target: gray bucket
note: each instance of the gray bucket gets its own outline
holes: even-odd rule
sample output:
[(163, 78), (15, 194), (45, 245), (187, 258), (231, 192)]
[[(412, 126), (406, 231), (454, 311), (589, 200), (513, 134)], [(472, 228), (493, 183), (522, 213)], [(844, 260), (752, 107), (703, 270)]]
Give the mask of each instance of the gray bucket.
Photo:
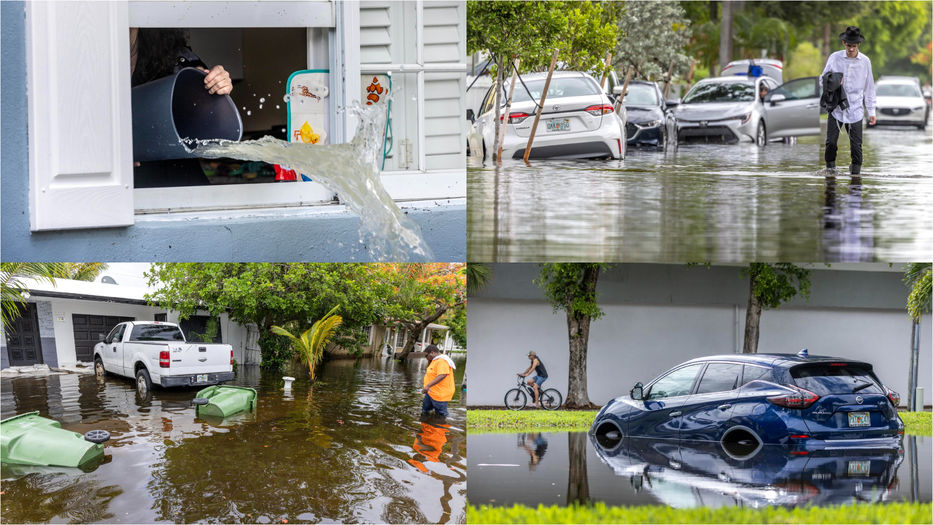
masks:
[(197, 157), (186, 151), (179, 138), (204, 140), (215, 139), (238, 141), (242, 138), (243, 125), (235, 104), (229, 95), (212, 95), (204, 87), (205, 72), (195, 68), (185, 68), (172, 75), (137, 86), (132, 89), (132, 104), (134, 161), (150, 161)]

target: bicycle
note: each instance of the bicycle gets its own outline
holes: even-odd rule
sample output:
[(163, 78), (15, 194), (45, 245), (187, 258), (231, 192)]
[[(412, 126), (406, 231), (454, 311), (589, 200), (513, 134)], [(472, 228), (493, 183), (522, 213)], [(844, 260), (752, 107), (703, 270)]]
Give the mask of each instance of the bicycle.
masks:
[[(506, 407), (511, 410), (522, 410), (527, 404), (529, 399), (534, 400), (534, 389), (524, 382), (522, 376), (518, 374), (517, 386), (507, 391), (504, 399)], [(539, 400), (543, 408), (547, 410), (556, 410), (562, 405), (562, 394), (556, 389), (550, 388), (545, 390), (539, 390)]]

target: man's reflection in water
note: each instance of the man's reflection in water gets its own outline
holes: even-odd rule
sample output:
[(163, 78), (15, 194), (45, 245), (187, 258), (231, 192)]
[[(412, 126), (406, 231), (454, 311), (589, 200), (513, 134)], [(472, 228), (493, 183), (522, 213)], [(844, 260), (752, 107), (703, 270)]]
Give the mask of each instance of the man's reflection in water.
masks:
[(541, 433), (526, 433), (519, 435), (519, 447), (524, 449), (529, 455), (529, 470), (533, 471), (546, 453), (548, 442)]
[[(874, 235), (870, 209), (863, 210), (862, 193), (862, 177), (852, 176), (847, 193), (837, 194), (836, 185), (836, 177), (826, 177), (825, 203), (822, 222), (824, 230), (823, 238), (824, 250), (830, 254), (827, 260), (849, 262), (872, 261)], [(863, 223), (862, 216), (869, 215)]]
[(428, 416), (422, 416), (420, 431), (416, 434), (413, 448), (416, 453), (415, 457), (407, 461), (423, 472), (428, 473), (429, 469), (425, 466), (423, 462), (416, 459), (419, 455), (423, 457), (423, 461), (441, 463), (440, 456), (444, 446), (447, 442), (447, 435), (450, 431), (450, 425), (444, 422), (443, 418)]

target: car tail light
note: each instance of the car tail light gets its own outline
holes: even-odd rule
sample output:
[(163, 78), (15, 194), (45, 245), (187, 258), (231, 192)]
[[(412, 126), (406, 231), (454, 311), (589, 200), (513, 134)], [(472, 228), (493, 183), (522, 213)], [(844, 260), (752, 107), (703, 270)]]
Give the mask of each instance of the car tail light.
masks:
[(622, 154), (622, 150), (621, 139), (617, 139), (618, 146), (619, 152), (620, 158)]
[(887, 396), (895, 408), (899, 407), (900, 401), (900, 395), (897, 393), (887, 388), (886, 387)]
[(234, 359), (233, 354), (233, 350), (231, 348), (230, 355), (230, 363), (232, 366)]
[(766, 398), (772, 403), (784, 407), (802, 409), (809, 407), (821, 397), (807, 390), (797, 387), (792, 387), (796, 392), (784, 395)]
[[(508, 123), (513, 124), (518, 124), (522, 122), (531, 115), (523, 112), (511, 112), (508, 116)], [(504, 120), (504, 115), (500, 116), (500, 121)]]
[(845, 363), (831, 363), (827, 366), (842, 367), (847, 366), (847, 364)]
[(808, 435), (791, 435), (788, 437), (792, 438), (799, 439), (809, 439), (810, 436)]
[(160, 351), (159, 358), (159, 366), (162, 368), (170, 368), (170, 352), (166, 350), (162, 350), (164, 351)]
[(595, 116), (599, 116), (613, 112), (613, 106), (608, 104), (602, 104), (600, 105), (593, 105), (588, 107), (583, 110)]

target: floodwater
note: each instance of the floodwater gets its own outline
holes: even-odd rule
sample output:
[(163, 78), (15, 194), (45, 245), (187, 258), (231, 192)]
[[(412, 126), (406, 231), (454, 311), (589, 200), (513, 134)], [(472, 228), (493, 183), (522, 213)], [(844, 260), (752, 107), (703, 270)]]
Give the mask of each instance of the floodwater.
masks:
[[(821, 137), (802, 137), (795, 144), (772, 143), (762, 149), (752, 144), (690, 144), (664, 150), (630, 148), (626, 160), (533, 161), (529, 168), (520, 161), (505, 160), (500, 168), (472, 157), (468, 160), (468, 258), (472, 261), (526, 262), (556, 261), (661, 262), (706, 261), (726, 262), (765, 261), (898, 261), (929, 260), (933, 255), (933, 177), (929, 169), (933, 159), (931, 131), (880, 128), (865, 131), (863, 177), (824, 176)], [(839, 166), (849, 162), (847, 135), (840, 136)]]
[[(278, 523), (302, 521), (322, 522), (461, 523), (465, 521), (466, 472), (465, 408), (458, 393), (450, 404), (450, 418), (420, 421), (421, 396), (417, 393), (426, 365), (423, 359), (404, 364), (387, 358), (327, 361), (312, 388), (308, 385), (306, 368), (296, 368), (287, 374), (240, 366), (234, 384), (257, 388), (259, 395), (256, 413), (234, 416), (219, 422), (197, 419), (192, 401), (197, 389), (155, 389), (148, 400), (137, 398), (132, 379), (70, 375), (2, 380), (2, 417), (35, 410), (62, 423), (63, 428), (83, 433), (98, 428), (110, 431), (105, 462), (90, 472), (73, 469), (2, 466), (2, 514), (4, 522), (225, 522)], [(297, 376), (290, 395), (283, 393), (282, 375)], [(462, 377), (464, 359), (460, 359), (455, 373), (458, 385)]]
[(735, 459), (724, 452), (718, 443), (685, 445), (663, 440), (628, 439), (616, 447), (605, 448), (584, 432), (493, 434), (468, 434), (470, 480), (467, 499), (474, 505), (488, 504), (502, 506), (521, 504), (529, 506), (600, 502), (610, 505), (666, 505), (677, 508), (737, 506), (747, 507), (825, 505), (862, 502), (931, 501), (931, 466), (933, 459), (933, 438), (906, 436), (903, 452), (854, 452), (843, 455), (790, 455), (783, 446), (765, 446), (750, 459)]

